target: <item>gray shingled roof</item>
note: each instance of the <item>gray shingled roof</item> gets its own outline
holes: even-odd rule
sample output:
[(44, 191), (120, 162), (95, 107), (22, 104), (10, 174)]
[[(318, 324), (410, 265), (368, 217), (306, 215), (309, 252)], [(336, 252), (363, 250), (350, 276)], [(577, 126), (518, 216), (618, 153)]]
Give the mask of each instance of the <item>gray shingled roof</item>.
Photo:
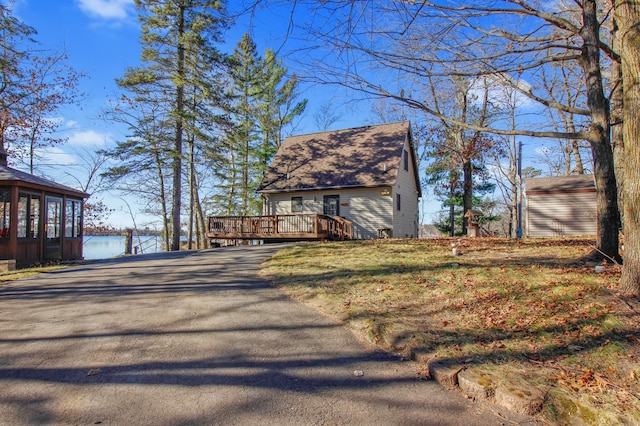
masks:
[(562, 176), (538, 178), (532, 178), (524, 179), (525, 187), (527, 193), (544, 192), (567, 192), (574, 191), (595, 190), (594, 175), (573, 175), (571, 176)]
[(404, 143), (410, 132), (410, 122), (400, 122), (287, 137), (274, 158), (259, 187), (258, 192), (280, 192), (304, 190), (391, 186), (395, 183), (403, 152)]
[(66, 193), (69, 193), (80, 197), (87, 198), (89, 195), (83, 192), (73, 188), (24, 172), (0, 164), (0, 183), (5, 182), (20, 182), (40, 187), (46, 187)]

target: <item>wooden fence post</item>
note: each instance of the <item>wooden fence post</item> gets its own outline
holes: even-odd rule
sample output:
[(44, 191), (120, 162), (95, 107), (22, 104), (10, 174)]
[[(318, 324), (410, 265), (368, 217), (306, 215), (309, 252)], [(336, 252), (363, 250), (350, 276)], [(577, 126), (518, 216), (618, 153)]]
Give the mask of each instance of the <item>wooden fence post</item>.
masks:
[(125, 253), (126, 255), (130, 255), (132, 254), (133, 240), (133, 230), (131, 229), (127, 229), (126, 231), (125, 246)]

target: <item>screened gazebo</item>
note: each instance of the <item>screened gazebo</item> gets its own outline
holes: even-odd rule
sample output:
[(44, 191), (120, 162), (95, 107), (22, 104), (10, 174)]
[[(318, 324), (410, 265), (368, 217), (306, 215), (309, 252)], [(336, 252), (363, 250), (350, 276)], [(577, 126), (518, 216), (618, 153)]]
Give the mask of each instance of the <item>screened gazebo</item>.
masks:
[(52, 261), (76, 260), (83, 258), (82, 230), (83, 226), (83, 202), (88, 194), (60, 184), (8, 167), (4, 150), (0, 146), (0, 268), (11, 268), (13, 264), (20, 267)]

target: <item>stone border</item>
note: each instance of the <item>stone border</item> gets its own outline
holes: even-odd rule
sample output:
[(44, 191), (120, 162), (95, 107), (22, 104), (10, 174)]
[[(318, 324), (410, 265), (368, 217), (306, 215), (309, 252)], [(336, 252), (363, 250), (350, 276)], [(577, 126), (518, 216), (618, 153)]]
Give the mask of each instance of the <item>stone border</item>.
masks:
[(448, 390), (460, 389), (469, 398), (491, 402), (520, 415), (532, 416), (538, 413), (541, 409), (545, 400), (545, 393), (535, 388), (524, 388), (512, 385), (495, 385), (490, 378), (472, 367), (440, 358), (433, 354), (418, 351), (414, 351), (411, 356), (413, 360), (427, 365), (431, 377)]

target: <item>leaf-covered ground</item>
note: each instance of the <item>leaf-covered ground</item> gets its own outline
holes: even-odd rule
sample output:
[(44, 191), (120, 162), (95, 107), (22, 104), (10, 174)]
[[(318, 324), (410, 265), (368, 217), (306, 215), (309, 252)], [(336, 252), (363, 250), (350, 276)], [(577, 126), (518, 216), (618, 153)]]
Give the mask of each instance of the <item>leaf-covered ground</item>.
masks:
[(427, 352), (481, 369), (493, 386), (507, 381), (540, 388), (548, 395), (540, 418), (555, 423), (565, 423), (569, 417), (579, 417), (590, 424), (640, 424), (640, 302), (615, 294), (621, 268), (608, 265), (603, 273), (596, 273), (594, 265), (580, 260), (593, 250), (594, 241), (586, 239), (456, 239), (410, 240), (385, 240), (308, 244), (293, 247), (280, 252), (265, 264), (265, 271), (275, 284), (296, 299), (311, 303), (327, 313), (348, 322), (365, 337), (381, 347), (407, 356), (413, 351)]

